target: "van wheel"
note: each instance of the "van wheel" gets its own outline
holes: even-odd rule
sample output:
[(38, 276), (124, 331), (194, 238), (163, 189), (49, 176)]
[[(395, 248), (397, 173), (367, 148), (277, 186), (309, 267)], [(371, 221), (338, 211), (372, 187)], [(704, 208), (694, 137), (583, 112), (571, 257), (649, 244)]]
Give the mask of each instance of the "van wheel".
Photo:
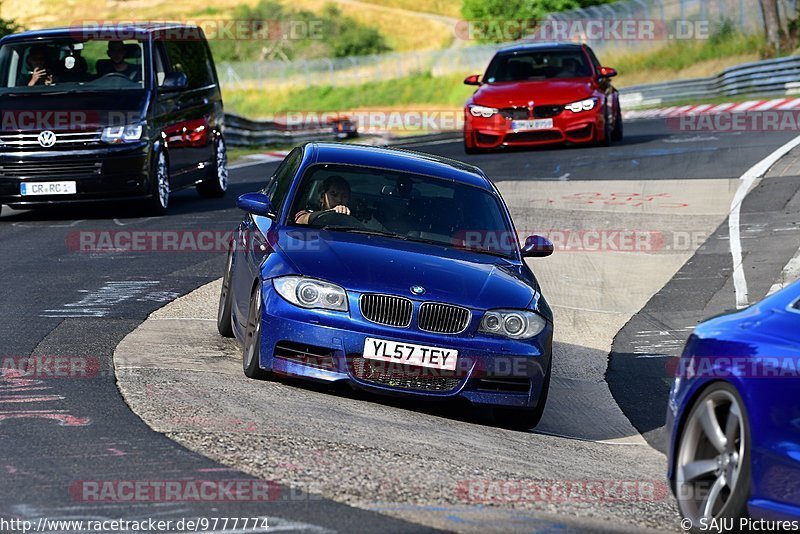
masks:
[(195, 187), (200, 195), (207, 198), (218, 198), (224, 196), (227, 189), (229, 180), (227, 162), (226, 146), (222, 136), (218, 136), (215, 141), (214, 146), (214, 162), (206, 178)]
[(170, 187), (169, 168), (167, 156), (163, 150), (159, 150), (155, 153), (151, 170), (152, 192), (152, 196), (147, 202), (147, 207), (149, 212), (155, 215), (162, 215), (166, 213), (169, 205), (170, 195), (171, 191)]

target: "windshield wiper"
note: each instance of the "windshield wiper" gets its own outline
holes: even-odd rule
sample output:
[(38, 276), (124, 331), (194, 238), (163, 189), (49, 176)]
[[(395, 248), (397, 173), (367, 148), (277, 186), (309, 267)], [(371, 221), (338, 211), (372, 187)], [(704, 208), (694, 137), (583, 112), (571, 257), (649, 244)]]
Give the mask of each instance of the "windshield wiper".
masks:
[(354, 233), (366, 235), (371, 235), (394, 238), (405, 240), (410, 239), (406, 236), (386, 231), (367, 229), (363, 229), (345, 226), (333, 225), (325, 225), (318, 228), (320, 229), (340, 231), (350, 233)]
[(409, 237), (411, 238), (406, 238), (410, 241), (417, 242), (445, 247), (449, 247), (476, 253), (490, 255), (500, 257), (506, 259), (514, 259), (511, 255), (484, 249), (476, 248), (472, 248), (458, 244), (423, 238)]

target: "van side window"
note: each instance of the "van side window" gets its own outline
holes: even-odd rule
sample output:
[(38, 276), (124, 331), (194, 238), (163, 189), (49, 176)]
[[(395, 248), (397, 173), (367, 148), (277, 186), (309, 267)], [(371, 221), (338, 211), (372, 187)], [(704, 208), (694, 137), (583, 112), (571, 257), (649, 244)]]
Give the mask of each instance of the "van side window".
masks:
[(270, 199), (272, 204), (279, 214), (282, 206), (292, 182), (302, 160), (302, 149), (298, 147), (293, 150), (283, 161), (267, 185), (265, 192)]
[(205, 43), (198, 40), (185, 40), (183, 41), (166, 41), (164, 45), (171, 67), (171, 72), (183, 72), (187, 77), (187, 89), (194, 89), (214, 84), (214, 78)]

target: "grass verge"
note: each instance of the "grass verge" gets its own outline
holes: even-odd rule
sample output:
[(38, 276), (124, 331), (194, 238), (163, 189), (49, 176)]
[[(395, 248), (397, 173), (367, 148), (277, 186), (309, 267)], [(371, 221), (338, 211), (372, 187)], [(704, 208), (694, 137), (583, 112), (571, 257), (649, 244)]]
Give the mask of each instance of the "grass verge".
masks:
[(253, 117), (263, 117), (291, 111), (334, 111), (380, 107), (394, 107), (403, 108), (414, 107), (430, 109), (437, 106), (448, 109), (461, 107), (474, 89), (462, 84), (464, 76), (460, 74), (436, 77), (426, 73), (397, 79), (344, 87), (318, 86), (292, 91), (271, 91), (267, 94), (258, 90), (225, 91), (223, 95), (227, 111)]

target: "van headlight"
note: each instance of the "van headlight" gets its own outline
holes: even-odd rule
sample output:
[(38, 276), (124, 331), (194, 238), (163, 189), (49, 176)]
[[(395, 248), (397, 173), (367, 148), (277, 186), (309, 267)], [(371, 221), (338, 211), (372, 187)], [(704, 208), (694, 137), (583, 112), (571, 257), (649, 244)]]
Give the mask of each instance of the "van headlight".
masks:
[(598, 98), (589, 98), (579, 101), (575, 102), (565, 105), (565, 109), (572, 111), (574, 113), (593, 109), (598, 102)]
[(472, 115), (476, 117), (480, 117), (489, 118), (500, 111), (498, 109), (477, 105), (470, 105), (469, 110)]
[(480, 325), (479, 330), (481, 332), (498, 335), (514, 339), (527, 339), (536, 336), (543, 330), (546, 325), (546, 319), (540, 315), (534, 312), (526, 310), (490, 310), (485, 313)]
[(122, 126), (112, 126), (104, 128), (101, 137), (101, 141), (112, 144), (117, 144), (121, 143), (137, 141), (141, 138), (143, 131), (143, 124), (139, 123), (140, 124), (134, 124)]
[(345, 290), (339, 286), (320, 280), (299, 276), (285, 276), (273, 279), (272, 283), (278, 294), (291, 303), (304, 308), (315, 308), (339, 311), (348, 311), (347, 295)]

